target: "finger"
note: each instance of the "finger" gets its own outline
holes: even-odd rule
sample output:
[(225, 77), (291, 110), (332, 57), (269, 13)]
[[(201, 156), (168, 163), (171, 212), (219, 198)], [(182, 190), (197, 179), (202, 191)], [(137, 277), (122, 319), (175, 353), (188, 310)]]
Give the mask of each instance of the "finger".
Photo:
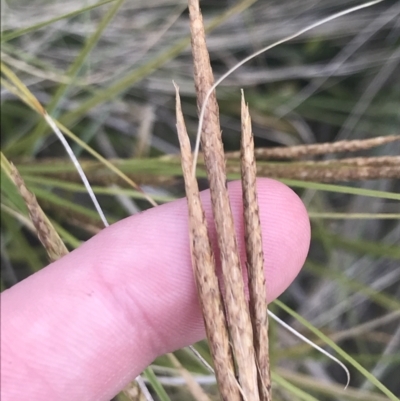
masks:
[[(78, 249), (2, 294), (2, 318), (4, 323), (1, 343), (2, 373), (2, 393), (6, 400), (21, 399), (26, 396), (33, 400), (108, 400), (144, 369), (156, 356), (193, 343), (204, 337), (204, 330), (191, 268), (186, 200), (182, 199), (126, 219), (104, 230)], [(295, 277), (303, 264), (308, 250), (310, 236), (309, 223), (305, 209), (298, 197), (284, 185), (272, 180), (262, 179), (257, 182), (265, 258), (268, 301), (272, 300), (282, 293)], [(239, 182), (229, 184), (229, 189), (241, 254), (244, 256), (241, 190)], [(212, 239), (215, 244), (215, 232), (212, 224), (209, 191), (201, 193)]]

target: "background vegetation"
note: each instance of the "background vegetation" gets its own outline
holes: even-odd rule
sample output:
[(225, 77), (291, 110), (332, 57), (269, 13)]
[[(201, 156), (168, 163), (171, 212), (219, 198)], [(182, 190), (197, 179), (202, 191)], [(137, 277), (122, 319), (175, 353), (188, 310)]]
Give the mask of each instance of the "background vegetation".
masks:
[[(188, 19), (185, 0), (127, 0), (91, 1), (2, 0), (2, 60), (22, 81), (47, 110), (93, 150), (110, 160), (158, 203), (168, 202), (184, 194), (179, 162), (179, 148), (175, 128), (174, 91), (172, 80), (179, 83), (187, 127), (194, 136), (198, 124), (192, 72)], [(289, 146), (399, 134), (400, 86), (399, 72), (400, 54), (400, 2), (386, 0), (380, 4), (326, 24), (289, 43), (277, 47), (240, 68), (217, 89), (226, 151), (238, 150), (240, 130), (240, 88), (244, 88), (253, 120), (256, 147)], [(398, 375), (400, 363), (400, 268), (399, 180), (385, 178), (336, 180), (334, 168), (329, 181), (324, 175), (305, 181), (292, 173), (299, 165), (274, 161), (264, 163), (271, 169), (279, 163), (280, 173), (269, 174), (286, 181), (302, 198), (312, 218), (313, 238), (310, 253), (302, 273), (280, 299), (327, 335), (394, 393), (400, 394)], [(70, 250), (102, 229), (102, 223), (61, 144), (36, 112), (29, 108), (3, 86), (1, 111), (2, 151), (15, 165)], [(208, 43), (216, 78), (247, 55), (324, 17), (357, 3), (339, 0), (233, 1), (201, 1), (209, 32)], [(274, 400), (316, 399), (321, 400), (387, 400), (357, 369), (351, 367), (351, 389), (343, 393), (344, 372), (271, 322), (271, 350), (275, 375)], [(8, 288), (48, 264), (47, 254), (31, 229), (25, 205), (2, 170), (2, 207), (1, 230), (2, 289)], [(70, 141), (75, 153), (83, 165), (107, 218), (112, 222), (152, 206), (143, 196), (82, 147)], [(160, 399), (192, 400), (187, 384), (169, 357), (162, 357), (152, 365), (158, 379), (148, 374), (146, 379), (161, 382), (166, 392), (158, 391)], [(215, 394), (214, 379), (185, 349), (174, 354), (210, 394)], [(399, 141), (351, 155), (362, 157), (395, 156), (400, 154)], [(272, 309), (294, 327), (312, 338), (317, 338), (279, 307), (271, 305)], [(345, 154), (312, 157), (313, 161), (340, 160)], [(207, 359), (206, 343), (196, 345)], [(200, 177), (201, 186), (205, 188), (208, 183)]]

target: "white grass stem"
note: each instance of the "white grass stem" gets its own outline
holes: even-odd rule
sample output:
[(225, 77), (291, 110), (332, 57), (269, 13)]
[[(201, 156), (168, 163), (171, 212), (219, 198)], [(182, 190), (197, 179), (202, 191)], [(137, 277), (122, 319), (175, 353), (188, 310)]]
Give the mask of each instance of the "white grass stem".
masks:
[(104, 214), (96, 197), (84, 172), (72, 149), (66, 139), (49, 114), (45, 111), (44, 116), (45, 120), (54, 132), (66, 150), (68, 155), (75, 167), (78, 172), (85, 187), (105, 227), (110, 226)]
[(194, 347), (195, 346), (190, 345), (189, 348), (190, 350), (195, 356), (210, 372), (214, 373), (214, 369), (213, 368), (203, 357)]
[(147, 401), (154, 401), (154, 399), (149, 391), (143, 378), (139, 375), (135, 379), (138, 384), (141, 391)]
[(350, 382), (350, 373), (348, 369), (341, 361), (307, 338), (291, 327), (286, 323), (278, 317), (275, 314), (268, 310), (268, 315), (279, 324), (300, 339), (311, 346), (341, 366), (345, 372), (347, 377), (347, 381), (344, 388), (346, 389)]
[[(268, 315), (280, 325), (289, 331), (298, 338), (323, 354), (341, 366), (345, 372), (347, 377), (347, 381), (344, 388), (346, 389), (350, 382), (350, 373), (346, 366), (338, 359), (310, 340), (291, 327), (272, 312), (268, 310)], [(190, 349), (194, 354), (207, 368), (211, 373), (215, 373), (213, 368), (204, 359), (193, 346), (189, 346)]]

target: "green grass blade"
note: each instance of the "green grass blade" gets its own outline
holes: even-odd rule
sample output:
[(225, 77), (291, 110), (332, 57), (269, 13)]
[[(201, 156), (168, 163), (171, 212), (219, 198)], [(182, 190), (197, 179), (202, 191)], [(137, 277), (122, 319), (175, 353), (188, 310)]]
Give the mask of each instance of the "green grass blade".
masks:
[(100, 222), (101, 220), (97, 212), (93, 211), (93, 210), (75, 203), (52, 193), (48, 191), (42, 189), (36, 186), (31, 186), (31, 190), (38, 198), (50, 203), (63, 209), (66, 209), (76, 213), (78, 215), (83, 216), (95, 222)]
[(82, 243), (83, 242), (79, 240), (69, 232), (69, 231), (65, 229), (58, 223), (52, 219), (50, 219), (51, 222), (54, 227), (62, 239), (65, 243), (70, 245), (71, 247), (75, 249), (79, 247)]
[(325, 212), (308, 212), (310, 219), (318, 219), (339, 220), (337, 219), (344, 220), (366, 220), (370, 219), (374, 220), (377, 219), (381, 219), (400, 220), (400, 214), (392, 213), (347, 213)]
[(372, 197), (384, 199), (389, 199), (396, 200), (400, 201), (400, 193), (394, 193), (353, 187), (329, 184), (319, 183), (302, 181), (285, 179), (281, 179), (280, 181), (291, 187), (318, 190), (339, 193), (351, 194), (355, 195)]
[(27, 214), (27, 208), (25, 203), (15, 186), (3, 168), (1, 170), (1, 194), (7, 198), (10, 202), (10, 203), (14, 205), (18, 211), (24, 214)]
[(153, 388), (157, 395), (161, 401), (171, 401), (170, 397), (168, 395), (151, 368), (152, 367), (148, 367), (144, 372), (144, 374)]
[[(81, 184), (40, 176), (28, 176), (24, 175), (24, 180), (31, 183), (44, 185), (62, 189), (77, 193), (87, 193), (87, 191), (83, 184)], [(92, 186), (93, 192), (100, 195), (108, 195), (112, 196), (119, 195), (123, 195), (128, 196), (134, 199), (147, 200), (144, 194), (140, 192), (133, 190), (116, 187), (112, 187)], [(172, 196), (162, 196), (152, 195), (152, 198), (158, 203), (167, 203), (177, 199)]]
[(275, 372), (271, 372), (272, 378), (272, 380), (280, 386), (290, 392), (292, 395), (296, 396), (300, 399), (306, 401), (319, 401), (319, 400), (303, 390), (302, 390), (295, 385), (291, 383)]
[[(42, 260), (40, 252), (44, 253), (44, 249), (40, 247), (40, 250), (29, 242), (23, 231), (20, 223), (16, 224), (15, 216), (9, 213), (8, 209), (2, 207), (2, 216), (1, 220), (2, 226), (6, 228), (7, 236), (10, 240), (10, 245), (8, 251), (8, 257), (17, 261), (23, 261), (26, 266), (28, 266), (32, 273), (39, 271), (45, 264)], [(6, 240), (6, 237), (1, 239)]]

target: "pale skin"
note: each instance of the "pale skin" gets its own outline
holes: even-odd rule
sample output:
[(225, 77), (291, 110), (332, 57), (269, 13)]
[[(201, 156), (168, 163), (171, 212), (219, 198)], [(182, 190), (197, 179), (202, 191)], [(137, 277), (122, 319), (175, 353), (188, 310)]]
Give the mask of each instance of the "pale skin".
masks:
[[(104, 230), (73, 252), (1, 294), (1, 400), (108, 401), (159, 355), (186, 346), (204, 338), (204, 329), (191, 268), (186, 200), (182, 199), (125, 219)], [(287, 288), (299, 272), (307, 255), (310, 238), (310, 226), (306, 211), (301, 201), (289, 188), (273, 180), (259, 179), (258, 192), (265, 258), (268, 301), (272, 301)], [(229, 184), (229, 189), (240, 249), (244, 256), (241, 191), (239, 182)], [(202, 192), (202, 198), (210, 228), (212, 222), (209, 192)], [(213, 243), (215, 244), (215, 231), (210, 229)]]

